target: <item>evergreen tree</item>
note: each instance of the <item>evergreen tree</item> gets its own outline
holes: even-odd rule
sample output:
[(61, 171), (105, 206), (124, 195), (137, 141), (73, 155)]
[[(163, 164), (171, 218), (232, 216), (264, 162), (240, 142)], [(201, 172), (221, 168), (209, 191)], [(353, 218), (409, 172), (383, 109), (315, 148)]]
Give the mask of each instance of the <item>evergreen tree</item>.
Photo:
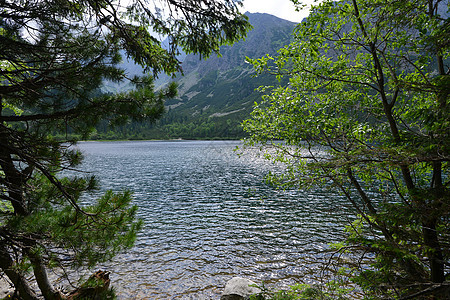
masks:
[(450, 77), (449, 63), (450, 31), (448, 15), (449, 2), (440, 0), (353, 0), (340, 2), (326, 1), (312, 9), (310, 16), (295, 29), (293, 44), (279, 50), (277, 57), (266, 57), (252, 61), (259, 72), (268, 71), (280, 77), (289, 77), (289, 84), (271, 90), (254, 108), (251, 119), (245, 121), (244, 128), (250, 135), (248, 145), (267, 145), (266, 158), (286, 164), (285, 172), (270, 176), (274, 183), (282, 185), (294, 185), (303, 188), (326, 186), (345, 196), (358, 214), (357, 220), (347, 228), (348, 237), (341, 250), (354, 249), (353, 255), (361, 255), (361, 261), (370, 260), (370, 265), (355, 265), (348, 273), (357, 275), (351, 278), (362, 287), (368, 298), (445, 299), (450, 293), (448, 280), (450, 249), (449, 213), (450, 209), (450, 113), (449, 97)]
[[(60, 175), (61, 171), (74, 168), (80, 163), (82, 156), (73, 146), (76, 140), (54, 139), (50, 133), (63, 132), (85, 138), (101, 120), (112, 126), (124, 124), (129, 120), (154, 121), (164, 112), (163, 99), (175, 96), (175, 86), (159, 92), (154, 92), (151, 77), (131, 78), (117, 66), (123, 53), (153, 75), (164, 72), (170, 75), (182, 70), (176, 56), (180, 48), (189, 53), (199, 53), (203, 58), (218, 50), (220, 45), (234, 42), (243, 37), (249, 28), (247, 18), (238, 12), (239, 1), (226, 0), (206, 1), (171, 0), (163, 1), (136, 0), (132, 1), (98, 0), (13, 0), (0, 2), (0, 256), (0, 269), (9, 279), (21, 299), (38, 299), (40, 294), (46, 299), (63, 299), (68, 296), (55, 288), (47, 275), (47, 268), (61, 269), (94, 266), (98, 263), (111, 259), (117, 252), (132, 246), (141, 222), (135, 219), (136, 207), (130, 205), (131, 195), (128, 191), (116, 194), (108, 192), (98, 199), (80, 202), (80, 196), (97, 188), (96, 179), (79, 176), (67, 178)], [(136, 88), (130, 92), (104, 96), (97, 90), (104, 80), (131, 80)], [(40, 291), (33, 290), (27, 272), (32, 273)], [(169, 43), (163, 47), (158, 37), (167, 37)]]

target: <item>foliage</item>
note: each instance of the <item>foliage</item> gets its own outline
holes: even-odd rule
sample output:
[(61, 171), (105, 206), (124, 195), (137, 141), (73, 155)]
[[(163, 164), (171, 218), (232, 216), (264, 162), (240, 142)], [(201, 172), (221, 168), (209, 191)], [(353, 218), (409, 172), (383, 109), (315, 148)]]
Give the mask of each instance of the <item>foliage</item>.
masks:
[[(93, 199), (92, 193), (98, 189), (95, 178), (74, 176), (67, 178), (60, 172), (77, 168), (83, 157), (73, 145), (77, 140), (72, 137), (87, 138), (101, 121), (109, 127), (127, 124), (131, 121), (153, 122), (164, 113), (164, 99), (174, 97), (177, 89), (173, 84), (155, 93), (151, 76), (129, 78), (125, 71), (117, 67), (123, 53), (155, 77), (160, 71), (171, 75), (181, 70), (177, 55), (180, 48), (187, 53), (197, 53), (205, 57), (218, 50), (221, 44), (234, 42), (245, 36), (250, 26), (246, 17), (237, 12), (240, 1), (223, 0), (209, 1), (125, 1), (102, 0), (98, 1), (58, 1), (16, 0), (1, 2), (0, 28), (0, 271), (7, 276), (22, 299), (37, 299), (40, 293), (47, 299), (62, 299), (68, 296), (55, 288), (47, 275), (47, 269), (52, 268), (66, 276), (69, 270), (94, 267), (97, 263), (109, 260), (120, 251), (131, 247), (141, 224), (136, 218), (136, 207), (131, 205), (132, 195), (129, 191), (115, 194), (110, 191), (98, 199)], [(98, 87), (106, 80), (116, 81), (129, 80), (136, 88), (126, 93), (101, 94)], [(169, 44), (163, 47), (157, 35), (168, 37)], [(29, 278), (37, 283), (40, 291), (36, 292), (30, 284)], [(66, 133), (54, 138), (51, 133)]]
[(118, 127), (113, 130), (109, 130), (103, 126), (97, 127), (97, 130), (92, 134), (90, 138), (96, 140), (140, 140), (163, 139), (206, 139), (210, 140), (217, 139), (236, 139), (243, 138), (245, 135), (240, 124), (244, 118), (249, 116), (249, 113), (244, 114), (240, 113), (218, 118), (212, 118), (205, 116), (194, 118), (190, 118), (180, 115), (175, 112), (170, 111), (154, 124), (149, 124), (145, 122), (135, 122)]
[(368, 260), (369, 264), (354, 264), (349, 274), (363, 289), (367, 297), (418, 298), (445, 298), (449, 290), (448, 276), (450, 251), (449, 213), (450, 209), (450, 167), (449, 42), (448, 1), (432, 0), (353, 0), (340, 2), (326, 1), (313, 8), (310, 16), (296, 28), (293, 43), (279, 50), (277, 56), (267, 56), (251, 61), (258, 72), (269, 72), (280, 78), (289, 77), (289, 83), (277, 88), (260, 88), (267, 92), (260, 103), (255, 104), (251, 119), (245, 121), (243, 126), (250, 136), (246, 141), (246, 145), (260, 145), (262, 150), (273, 148), (275, 151), (266, 151), (266, 158), (284, 163), (287, 168), (282, 174), (272, 174), (268, 177), (276, 184), (283, 186), (293, 185), (303, 188), (326, 186), (345, 196), (361, 217), (347, 229), (348, 237), (341, 250), (352, 249), (355, 256), (361, 256), (359, 261)]
[(319, 287), (312, 286), (305, 284), (297, 284), (292, 286), (287, 290), (280, 290), (274, 292), (270, 290), (263, 284), (260, 288), (262, 293), (250, 296), (250, 300), (257, 300), (261, 299), (274, 300), (318, 300), (341, 299), (346, 299), (341, 297), (331, 297), (328, 293), (324, 293)]

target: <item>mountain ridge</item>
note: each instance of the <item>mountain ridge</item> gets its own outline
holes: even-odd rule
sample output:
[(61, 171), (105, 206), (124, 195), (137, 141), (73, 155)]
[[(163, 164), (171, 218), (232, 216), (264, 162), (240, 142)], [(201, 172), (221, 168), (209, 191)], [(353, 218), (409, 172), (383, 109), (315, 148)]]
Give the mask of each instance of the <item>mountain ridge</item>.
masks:
[[(166, 101), (166, 115), (154, 125), (144, 124), (133, 124), (121, 129), (125, 135), (119, 138), (157, 139), (162, 138), (242, 138), (244, 134), (239, 124), (250, 115), (254, 102), (259, 100), (261, 96), (255, 89), (262, 85), (275, 85), (279, 83), (270, 75), (261, 75), (256, 78), (252, 75), (254, 71), (251, 65), (245, 62), (245, 58), (259, 58), (267, 54), (273, 55), (282, 47), (290, 42), (292, 38), (291, 33), (297, 23), (286, 20), (264, 13), (246, 13), (253, 28), (247, 35), (246, 39), (229, 46), (227, 45), (220, 48), (221, 57), (213, 55), (207, 59), (202, 59), (197, 55), (189, 54), (183, 57), (182, 66), (184, 75), (178, 74), (173, 80), (167, 76), (161, 76), (155, 80), (155, 88), (160, 88), (172, 80), (177, 82), (179, 86), (179, 93), (178, 97)], [(134, 72), (136, 70), (125, 64), (123, 65)], [(105, 138), (105, 136), (99, 132), (99, 138)]]

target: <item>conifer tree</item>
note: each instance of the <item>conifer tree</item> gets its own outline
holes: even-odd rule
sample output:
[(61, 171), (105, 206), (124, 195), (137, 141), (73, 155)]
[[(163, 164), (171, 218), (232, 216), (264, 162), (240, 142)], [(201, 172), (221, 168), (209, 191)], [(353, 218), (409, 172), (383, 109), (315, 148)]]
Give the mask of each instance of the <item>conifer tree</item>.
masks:
[[(205, 57), (218, 50), (220, 45), (234, 42), (244, 37), (249, 28), (248, 19), (237, 11), (241, 1), (226, 0), (204, 1), (171, 0), (163, 1), (137, 0), (124, 1), (114, 0), (0, 0), (0, 270), (15, 287), (16, 293), (21, 299), (64, 299), (67, 295), (55, 288), (47, 275), (48, 268), (62, 269), (94, 266), (98, 263), (111, 259), (117, 253), (132, 246), (141, 223), (136, 219), (136, 207), (131, 205), (131, 193), (127, 191), (120, 193), (107, 192), (101, 197), (80, 203), (81, 196), (98, 188), (95, 179), (78, 176), (67, 178), (60, 175), (63, 170), (76, 168), (83, 156), (72, 146), (76, 141), (73, 137), (85, 138), (102, 119), (112, 126), (125, 123), (129, 120), (153, 121), (164, 112), (163, 99), (175, 95), (175, 86), (157, 92), (153, 90), (152, 77), (162, 72), (169, 74), (182, 71), (177, 56), (179, 49)], [(136, 88), (132, 92), (115, 94), (101, 94), (99, 88), (105, 80), (131, 80)], [(125, 57), (141, 65), (150, 76), (139, 78), (128, 78), (126, 72), (117, 66)], [(51, 135), (56, 132), (65, 133), (72, 138), (56, 139)], [(40, 290), (34, 290), (26, 274), (31, 274)], [(168, 43), (163, 47), (161, 38), (167, 38)]]

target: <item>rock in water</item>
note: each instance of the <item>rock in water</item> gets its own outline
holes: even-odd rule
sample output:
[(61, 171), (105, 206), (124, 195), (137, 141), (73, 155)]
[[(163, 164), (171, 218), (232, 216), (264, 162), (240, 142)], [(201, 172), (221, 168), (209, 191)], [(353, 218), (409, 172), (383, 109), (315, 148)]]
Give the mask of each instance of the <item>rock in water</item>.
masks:
[(234, 277), (226, 283), (225, 289), (222, 294), (221, 300), (239, 300), (248, 299), (251, 295), (260, 293), (262, 291), (256, 286), (255, 282), (248, 279), (238, 277)]

